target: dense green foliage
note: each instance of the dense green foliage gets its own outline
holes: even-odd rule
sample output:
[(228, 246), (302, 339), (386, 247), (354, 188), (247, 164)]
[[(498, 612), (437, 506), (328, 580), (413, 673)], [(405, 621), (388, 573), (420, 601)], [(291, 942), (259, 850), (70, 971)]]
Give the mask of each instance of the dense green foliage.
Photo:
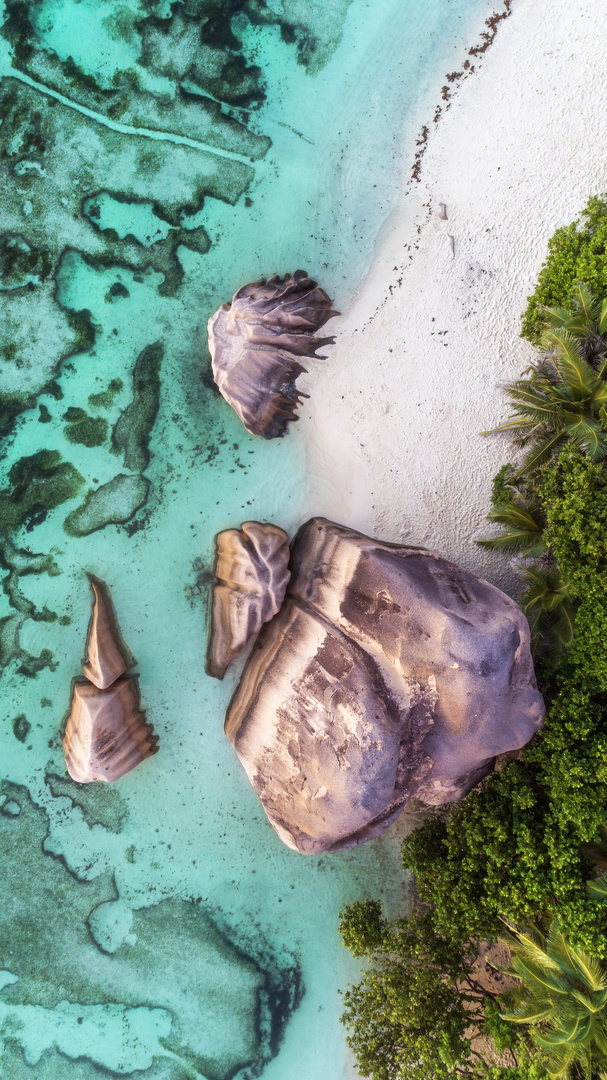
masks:
[(603, 956), (607, 950), (607, 918), (592, 905), (585, 888), (593, 866), (579, 849), (596, 838), (601, 822), (607, 821), (607, 476), (604, 464), (592, 462), (579, 448), (569, 447), (553, 465), (543, 468), (534, 491), (545, 515), (547, 543), (577, 607), (575, 638), (558, 662), (543, 665), (544, 689), (551, 702), (545, 727), (519, 760), (510, 761), (454, 808), (447, 821), (429, 820), (404, 841), (404, 865), (415, 872), (421, 897), (435, 905), (437, 927), (460, 938), (497, 932), (500, 917), (522, 925), (555, 906), (572, 939)]
[[(453, 1076), (502, 1080), (526, 1074), (513, 1071), (519, 1066), (519, 1052), (526, 1053), (517, 1033), (502, 1019), (493, 995), (476, 980), (471, 969), (479, 948), (473, 943), (463, 945), (437, 933), (430, 911), (417, 911), (410, 920), (400, 919), (390, 923), (383, 919), (378, 902), (369, 900), (353, 905), (344, 913), (340, 927), (343, 943), (357, 956), (364, 956), (372, 965), (362, 982), (346, 991), (343, 1021), (349, 1028), (349, 1044), (354, 1051), (362, 1074), (377, 1080), (446, 1080)], [(473, 1047), (472, 1040), (488, 1033), (511, 1060), (511, 1068), (489, 1067)]]
[[(513, 414), (500, 428), (523, 453), (520, 465), (505, 464), (494, 480), (490, 520), (501, 532), (482, 545), (518, 556), (525, 589), (519, 601), (530, 623), (540, 685), (548, 707), (545, 726), (520, 754), (505, 762), (447, 814), (432, 816), (403, 842), (403, 867), (413, 870), (422, 906), (409, 919), (386, 923), (374, 901), (354, 905), (341, 916), (343, 944), (371, 962), (359, 985), (347, 990), (343, 1019), (362, 1074), (377, 1080), (465, 1077), (499, 1080), (553, 1076), (607, 1080), (607, 970), (601, 962), (607, 948), (607, 196), (590, 200), (582, 220), (556, 232), (523, 322), (523, 335), (542, 347), (538, 362), (506, 390)], [(506, 936), (519, 989), (496, 1000), (472, 975), (480, 941), (502, 934), (505, 921), (512, 931)], [(513, 1057), (513, 1066), (498, 1065), (488, 1045)], [(514, 1023), (523, 1030), (515, 1045), (507, 1029)], [(474, 1033), (486, 1036), (479, 1055)], [(547, 934), (533, 927), (551, 924)]]
[(515, 445), (528, 448), (515, 475), (532, 478), (537, 469), (556, 456), (565, 445), (571, 442), (579, 446), (594, 460), (603, 459), (607, 448), (605, 429), (607, 412), (607, 298), (600, 303), (585, 283), (578, 283), (574, 290), (575, 297), (570, 310), (543, 308), (545, 330), (539, 342), (547, 351), (533, 368), (531, 376), (517, 380), (505, 389), (513, 411), (511, 417), (494, 431), (509, 433)]
[(565, 227), (558, 229), (548, 244), (548, 257), (540, 272), (537, 286), (529, 301), (522, 325), (522, 335), (535, 344), (539, 343), (544, 329), (543, 307), (566, 307), (570, 305), (574, 288), (577, 282), (583, 281), (592, 289), (596, 296), (602, 298), (607, 295), (607, 196), (591, 198), (580, 219)]

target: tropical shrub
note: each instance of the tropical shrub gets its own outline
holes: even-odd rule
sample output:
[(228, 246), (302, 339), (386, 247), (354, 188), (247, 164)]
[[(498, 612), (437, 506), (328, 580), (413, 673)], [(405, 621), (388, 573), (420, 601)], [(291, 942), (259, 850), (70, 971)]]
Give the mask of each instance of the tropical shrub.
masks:
[(407, 838), (403, 846), (403, 864), (415, 873), (420, 897), (434, 905), (438, 929), (460, 937), (496, 933), (501, 916), (514, 924), (528, 924), (547, 910), (558, 909), (565, 930), (575, 942), (603, 956), (607, 951), (607, 918), (590, 903), (585, 886), (593, 865), (580, 848), (595, 841), (602, 823), (607, 820), (607, 476), (604, 464), (591, 461), (579, 448), (572, 446), (563, 451), (555, 463), (544, 468), (536, 480), (535, 493), (546, 519), (545, 536), (553, 559), (568, 587), (570, 599), (577, 605), (575, 639), (557, 663), (543, 665), (541, 673), (550, 708), (544, 728), (520, 756), (489, 777), (452, 811), (447, 820), (429, 820)]
[(528, 305), (523, 320), (521, 335), (537, 345), (544, 329), (543, 307), (567, 307), (571, 302), (573, 290), (578, 281), (586, 282), (598, 298), (603, 299), (607, 294), (607, 195), (591, 197), (579, 220), (557, 230), (548, 244), (548, 256), (539, 274), (538, 283), (534, 292), (528, 299)]
[[(508, 391), (514, 415), (501, 427), (526, 453), (520, 465), (506, 464), (495, 477), (489, 521), (501, 527), (501, 534), (480, 544), (519, 556), (526, 590), (519, 600), (530, 622), (548, 714), (544, 728), (520, 754), (493, 773), (448, 814), (434, 815), (403, 841), (403, 866), (414, 872), (423, 907), (408, 920), (386, 923), (376, 902), (354, 905), (342, 915), (343, 944), (372, 963), (359, 984), (346, 992), (344, 1018), (361, 1073), (376, 1080), (463, 1077), (503, 1080), (556, 1076), (607, 1080), (607, 1045), (607, 974), (599, 959), (607, 954), (607, 875), (594, 877), (593, 859), (607, 868), (607, 588), (607, 198), (590, 202), (585, 227), (559, 231), (527, 313), (524, 333), (543, 346), (544, 356)], [(506, 939), (513, 956), (512, 974), (525, 980), (505, 1013), (471, 976), (479, 940), (499, 934), (505, 920), (513, 928)], [(496, 1052), (507, 1048), (518, 1061), (511, 1066), (491, 1064), (491, 1053), (480, 1056), (474, 1046), (474, 1032), (489, 1035)], [(518, 1022), (533, 1039), (511, 1042), (503, 1025)], [(539, 930), (515, 931), (552, 915), (554, 919), (547, 937)], [(596, 294), (581, 280), (584, 267)]]
[[(382, 918), (379, 902), (369, 900), (355, 903), (342, 914), (340, 927), (343, 943), (355, 954), (371, 962), (360, 983), (345, 992), (343, 1022), (348, 1028), (347, 1042), (355, 1053), (360, 1073), (376, 1080), (443, 1080), (453, 1077), (504, 1079), (522, 1074), (512, 1071), (520, 1065), (516, 1048), (522, 1042), (503, 1020), (495, 996), (480, 984), (472, 973), (472, 965), (478, 954), (478, 946), (471, 943), (463, 945), (437, 933), (430, 911), (417, 911), (410, 920), (400, 918), (391, 923)], [(494, 1036), (500, 1050), (511, 1060), (512, 1068), (490, 1067), (473, 1047), (473, 1040), (481, 1034)]]

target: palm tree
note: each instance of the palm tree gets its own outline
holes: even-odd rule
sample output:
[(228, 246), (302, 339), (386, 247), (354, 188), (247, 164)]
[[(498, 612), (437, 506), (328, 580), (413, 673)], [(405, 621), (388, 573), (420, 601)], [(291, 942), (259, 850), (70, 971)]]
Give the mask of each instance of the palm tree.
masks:
[(552, 653), (558, 655), (571, 644), (574, 634), (575, 612), (578, 604), (571, 598), (570, 587), (562, 576), (558, 567), (553, 564), (548, 566), (519, 567), (529, 584), (525, 592), (517, 600), (529, 622), (532, 640), (532, 652), (535, 653), (540, 643)]
[(577, 283), (573, 294), (571, 311), (561, 308), (540, 307), (546, 329), (566, 329), (581, 343), (584, 358), (597, 370), (606, 358), (607, 352), (607, 298), (600, 304), (596, 301), (590, 288), (585, 283)]
[(531, 375), (512, 384), (506, 390), (514, 411), (508, 421), (487, 433), (506, 432), (511, 434), (515, 444), (530, 447), (515, 476), (529, 476), (556, 454), (568, 440), (575, 442), (593, 459), (603, 458), (607, 449), (607, 298), (599, 308), (586, 284), (579, 284), (573, 310), (543, 308), (547, 328), (541, 342), (547, 352), (540, 363), (532, 366)]
[(545, 515), (534, 500), (532, 491), (526, 484), (524, 489), (513, 486), (503, 491), (503, 501), (495, 503), (487, 516), (488, 520), (502, 525), (503, 535), (476, 542), (479, 546), (518, 554), (525, 559), (539, 560), (536, 565), (515, 565), (527, 581), (527, 589), (517, 600), (529, 621), (532, 640), (532, 653), (536, 653), (540, 645), (553, 654), (559, 655), (573, 640), (576, 603), (572, 600), (569, 587), (554, 562), (544, 535)]
[(477, 541), (478, 545), (493, 550), (498, 550), (521, 554), (526, 558), (537, 558), (546, 554), (548, 549), (543, 534), (545, 526), (545, 517), (539, 507), (521, 493), (516, 492), (506, 501), (496, 503), (487, 516), (487, 520), (502, 526), (503, 531), (502, 535), (488, 539)]
[(607, 969), (595, 958), (570, 943), (554, 919), (547, 934), (535, 927), (523, 933), (512, 929), (500, 937), (512, 954), (512, 967), (505, 973), (519, 980), (522, 984), (513, 991), (514, 1009), (501, 1015), (511, 1022), (530, 1025), (532, 1043), (546, 1055), (548, 1077), (566, 1080), (581, 1073), (589, 1080), (594, 1076), (593, 1067), (605, 1066), (607, 1059)]

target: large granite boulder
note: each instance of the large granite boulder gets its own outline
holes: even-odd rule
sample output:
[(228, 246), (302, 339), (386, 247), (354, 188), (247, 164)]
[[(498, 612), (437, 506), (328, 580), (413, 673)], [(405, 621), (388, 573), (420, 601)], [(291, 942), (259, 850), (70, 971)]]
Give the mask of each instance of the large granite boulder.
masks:
[(541, 725), (545, 709), (534, 676), (527, 621), (513, 600), (485, 581), (428, 550), (373, 540), (347, 528), (316, 517), (301, 528), (292, 545), (291, 579), (281, 611), (260, 631), (227, 714), (226, 730), (276, 832), (288, 846), (302, 853), (317, 853), (356, 845), (381, 834), (397, 817), (412, 797), (434, 805), (460, 800), (492, 768), (496, 755), (523, 746)]

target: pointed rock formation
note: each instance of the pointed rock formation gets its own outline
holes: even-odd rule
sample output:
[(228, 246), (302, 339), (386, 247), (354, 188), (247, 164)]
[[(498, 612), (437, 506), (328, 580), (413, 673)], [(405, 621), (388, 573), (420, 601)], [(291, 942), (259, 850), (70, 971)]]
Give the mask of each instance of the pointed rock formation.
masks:
[(435, 805), (460, 800), (492, 768), (496, 755), (522, 747), (543, 723), (544, 709), (533, 671), (528, 622), (514, 601), (484, 580), (426, 549), (381, 542), (318, 517), (303, 525), (292, 544), (291, 578), (281, 611), (262, 628), (228, 711), (225, 728), (272, 825), (286, 845), (304, 854), (354, 846), (381, 834), (398, 816), (411, 797)]
[(107, 587), (103, 582), (88, 574), (94, 597), (93, 607), (87, 642), (87, 658), (83, 665), (84, 676), (100, 689), (107, 688), (132, 665), (133, 661), (121, 638), (117, 622)]
[(216, 539), (217, 549), (215, 575), (218, 581), (213, 590), (212, 625), (208, 654), (207, 671), (211, 676), (221, 679), (230, 663), (262, 625), (275, 615), (283, 602), (290, 575), (288, 568), (290, 553), (287, 534), (275, 525), (255, 522), (244, 522), (240, 529), (228, 529), (218, 534)]
[(80, 783), (87, 783), (97, 780), (114, 781), (157, 751), (157, 739), (140, 708), (138, 675), (125, 673), (134, 662), (122, 640), (108, 590), (104, 582), (88, 575), (95, 596), (87, 643), (87, 658), (83, 665), (85, 679), (74, 680), (71, 707), (63, 737), (66, 765), (71, 778)]
[(236, 412), (249, 432), (266, 439), (284, 435), (289, 422), (297, 419), (296, 410), (302, 396), (296, 388), (296, 379), (307, 369), (295, 358), (302, 356), (317, 357), (316, 349), (335, 342), (333, 337), (317, 338), (312, 335), (337, 312), (331, 309), (331, 299), (304, 271), (299, 270), (281, 280), (276, 274), (266, 282), (262, 280), (244, 286), (235, 293), (231, 304), (224, 304), (208, 321), (208, 337), (214, 379), (222, 395)]

